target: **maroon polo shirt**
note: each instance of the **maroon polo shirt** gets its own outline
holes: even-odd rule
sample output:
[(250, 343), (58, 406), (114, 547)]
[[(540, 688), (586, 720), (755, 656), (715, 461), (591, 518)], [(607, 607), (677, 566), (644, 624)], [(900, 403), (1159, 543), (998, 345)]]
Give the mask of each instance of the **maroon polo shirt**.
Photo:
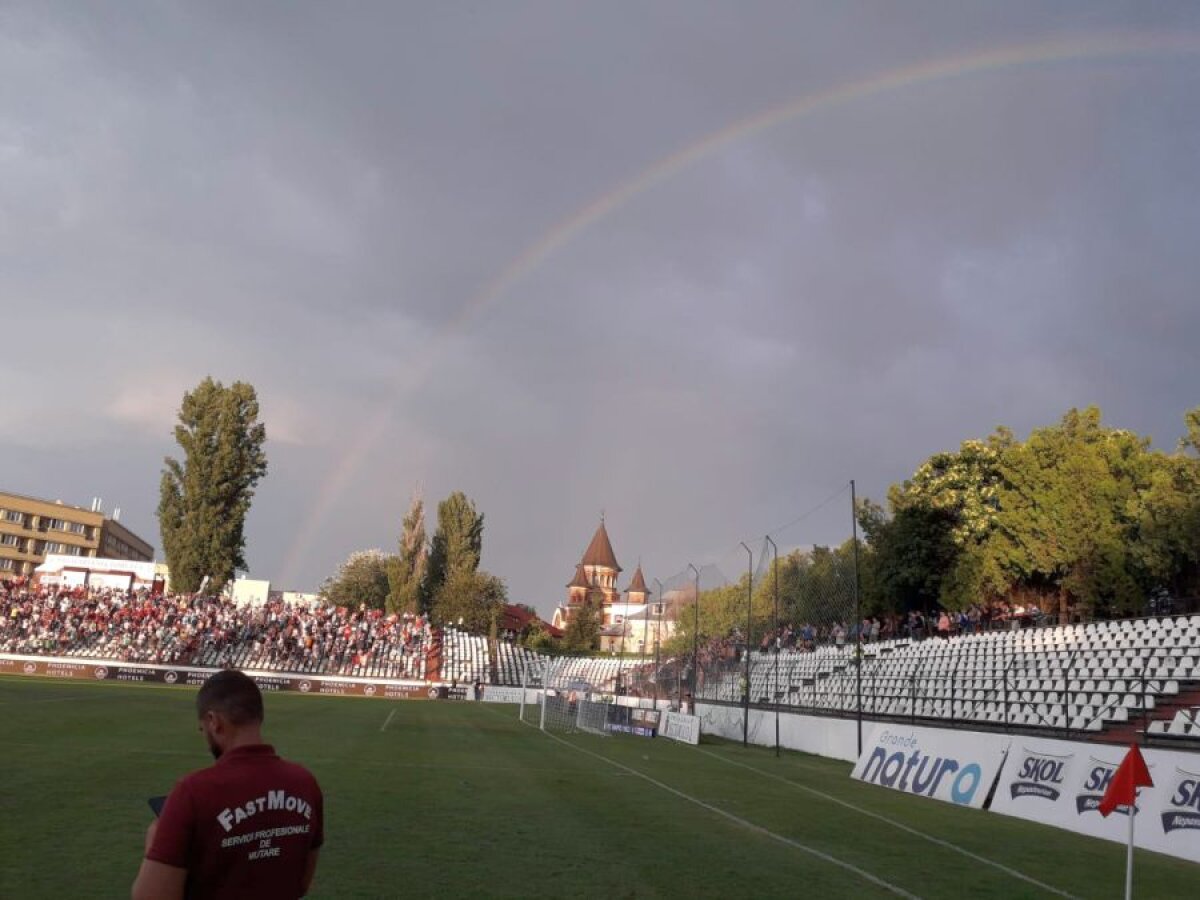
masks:
[(308, 853), (323, 844), (323, 796), (315, 779), (304, 767), (281, 759), (269, 744), (242, 746), (224, 753), (214, 765), (179, 779), (166, 801), (147, 859), (188, 870), (186, 896), (191, 900), (214, 898), (260, 898), (264, 900), (296, 900), (299, 896)]

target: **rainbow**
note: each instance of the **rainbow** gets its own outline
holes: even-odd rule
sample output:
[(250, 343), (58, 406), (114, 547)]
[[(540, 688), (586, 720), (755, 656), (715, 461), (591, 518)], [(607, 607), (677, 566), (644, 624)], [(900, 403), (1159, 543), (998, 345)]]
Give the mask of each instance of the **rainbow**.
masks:
[[(428, 351), (416, 359), (396, 384), (395, 396), (402, 397), (422, 385), (452, 336), (460, 332), (519, 281), (580, 234), (642, 194), (692, 164), (744, 138), (817, 113), (876, 96), (944, 80), (1029, 66), (1200, 53), (1200, 33), (1119, 32), (1057, 39), (995, 48), (917, 63), (805, 95), (728, 124), (646, 167), (628, 180), (565, 217), (527, 247), (465, 303), (439, 330)], [(290, 584), (298, 564), (316, 536), (318, 528), (391, 421), (395, 404), (384, 404), (349, 443), (319, 487), (311, 507), (291, 543), (280, 572), (281, 579)]]

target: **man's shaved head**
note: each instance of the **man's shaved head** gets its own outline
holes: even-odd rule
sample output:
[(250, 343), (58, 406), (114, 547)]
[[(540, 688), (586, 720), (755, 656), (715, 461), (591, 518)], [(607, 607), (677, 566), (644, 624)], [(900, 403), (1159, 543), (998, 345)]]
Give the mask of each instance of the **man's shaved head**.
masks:
[(197, 715), (202, 718), (209, 712), (215, 713), (228, 721), (231, 725), (241, 726), (254, 722), (262, 723), (264, 712), (262, 694), (253, 679), (238, 670), (224, 670), (208, 678), (201, 687), (196, 698)]

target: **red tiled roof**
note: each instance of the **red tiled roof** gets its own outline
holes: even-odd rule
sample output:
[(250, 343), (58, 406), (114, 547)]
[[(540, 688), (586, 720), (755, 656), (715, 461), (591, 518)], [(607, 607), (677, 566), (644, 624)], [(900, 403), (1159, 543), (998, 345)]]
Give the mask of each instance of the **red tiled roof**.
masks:
[(503, 607), (499, 622), (500, 629), (522, 632), (533, 622), (539, 622), (542, 628), (555, 638), (562, 636), (562, 630), (555, 627), (537, 615), (522, 607), (510, 604)]

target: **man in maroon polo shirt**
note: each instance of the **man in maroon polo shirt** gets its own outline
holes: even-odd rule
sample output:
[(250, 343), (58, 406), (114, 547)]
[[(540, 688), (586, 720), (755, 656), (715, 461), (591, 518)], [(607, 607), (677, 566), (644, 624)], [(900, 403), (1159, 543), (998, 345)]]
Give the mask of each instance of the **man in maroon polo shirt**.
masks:
[(282, 760), (262, 739), (263, 704), (261, 692), (251, 678), (233, 669), (212, 675), (199, 690), (196, 702), (201, 728), (217, 763), (182, 778), (170, 793), (160, 818), (147, 831), (145, 856), (132, 891), (133, 900), (202, 900), (209, 898), (255, 898), (259, 900), (294, 900), (305, 895), (310, 887), (323, 839), (323, 795), (314, 777), (303, 766)]

